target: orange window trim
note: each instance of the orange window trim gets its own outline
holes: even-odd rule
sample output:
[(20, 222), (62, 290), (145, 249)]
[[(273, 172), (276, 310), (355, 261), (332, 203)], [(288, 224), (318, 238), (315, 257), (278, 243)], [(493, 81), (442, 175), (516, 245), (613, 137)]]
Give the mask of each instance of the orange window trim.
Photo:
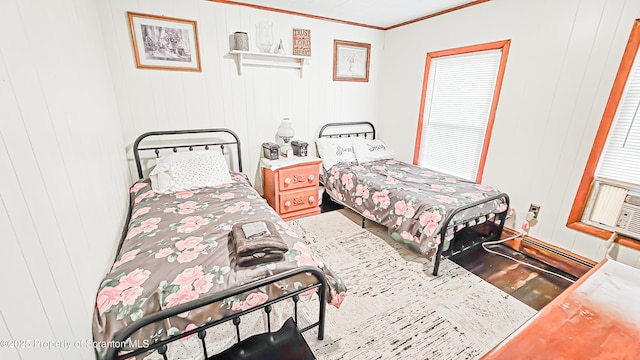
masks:
[(595, 176), (595, 171), (604, 147), (620, 101), (637, 52), (640, 45), (640, 19), (636, 19), (634, 23), (607, 103), (594, 142), (567, 221), (567, 227), (601, 238), (609, 238), (613, 233), (581, 222), (582, 215), (588, 199), (591, 186)]
[(503, 40), (494, 42), (463, 47), (428, 53), (427, 52), (421, 100), (413, 162), (414, 166), (418, 164), (422, 133), (424, 114), (424, 108), (426, 99), (428, 82), (428, 76), (431, 64), (433, 58), (476, 52), (501, 49), (502, 53), (493, 97), (484, 139), (478, 170), (475, 181), (479, 183), (482, 181), (482, 177), (490, 141), (501, 88), (503, 80), (511, 40)]

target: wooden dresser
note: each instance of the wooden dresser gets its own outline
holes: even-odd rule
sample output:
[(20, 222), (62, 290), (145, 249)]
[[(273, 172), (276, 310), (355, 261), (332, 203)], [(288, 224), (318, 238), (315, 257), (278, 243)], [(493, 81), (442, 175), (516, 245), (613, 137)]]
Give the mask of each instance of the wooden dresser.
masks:
[(290, 220), (320, 213), (320, 208), (318, 202), (318, 186), (319, 168), (321, 161), (318, 159), (283, 167), (273, 170), (269, 168), (263, 168), (263, 183), (264, 195), (270, 206), (285, 220)]
[(481, 360), (546, 359), (627, 359), (631, 360), (640, 358), (640, 308), (637, 303), (640, 296), (640, 270), (612, 260), (605, 259), (557, 297), (530, 320), (486, 354)]

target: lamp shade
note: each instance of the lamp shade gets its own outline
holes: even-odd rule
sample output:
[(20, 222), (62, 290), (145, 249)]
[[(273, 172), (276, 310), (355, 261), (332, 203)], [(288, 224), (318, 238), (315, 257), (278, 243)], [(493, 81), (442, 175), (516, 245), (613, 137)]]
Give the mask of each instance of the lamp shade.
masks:
[(295, 132), (291, 125), (291, 122), (289, 118), (284, 118), (279, 126), (277, 134), (278, 136), (288, 142), (288, 140), (292, 138), (295, 134)]

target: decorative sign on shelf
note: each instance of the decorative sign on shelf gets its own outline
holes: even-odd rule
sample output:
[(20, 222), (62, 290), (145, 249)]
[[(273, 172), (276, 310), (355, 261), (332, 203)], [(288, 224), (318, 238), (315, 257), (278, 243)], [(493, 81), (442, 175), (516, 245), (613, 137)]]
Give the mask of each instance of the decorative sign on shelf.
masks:
[(311, 50), (310, 29), (299, 29), (293, 28), (293, 55), (306, 56), (311, 56)]

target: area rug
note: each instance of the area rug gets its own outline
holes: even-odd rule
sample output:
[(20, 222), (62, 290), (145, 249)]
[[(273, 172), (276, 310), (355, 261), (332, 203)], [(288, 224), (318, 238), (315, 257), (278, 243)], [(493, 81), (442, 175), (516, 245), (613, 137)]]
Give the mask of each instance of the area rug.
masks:
[[(365, 230), (360, 227), (361, 218), (346, 208), (288, 222), (296, 232), (347, 284), (348, 292), (340, 310), (328, 305), (324, 340), (318, 341), (316, 329), (305, 332), (305, 338), (318, 359), (475, 359), (480, 357), (534, 315), (536, 311), (449, 260), (442, 261), (438, 277), (431, 276), (431, 269), (419, 255), (391, 239), (384, 227), (367, 221)], [(303, 306), (300, 315), (300, 325), (317, 320), (316, 306)]]

